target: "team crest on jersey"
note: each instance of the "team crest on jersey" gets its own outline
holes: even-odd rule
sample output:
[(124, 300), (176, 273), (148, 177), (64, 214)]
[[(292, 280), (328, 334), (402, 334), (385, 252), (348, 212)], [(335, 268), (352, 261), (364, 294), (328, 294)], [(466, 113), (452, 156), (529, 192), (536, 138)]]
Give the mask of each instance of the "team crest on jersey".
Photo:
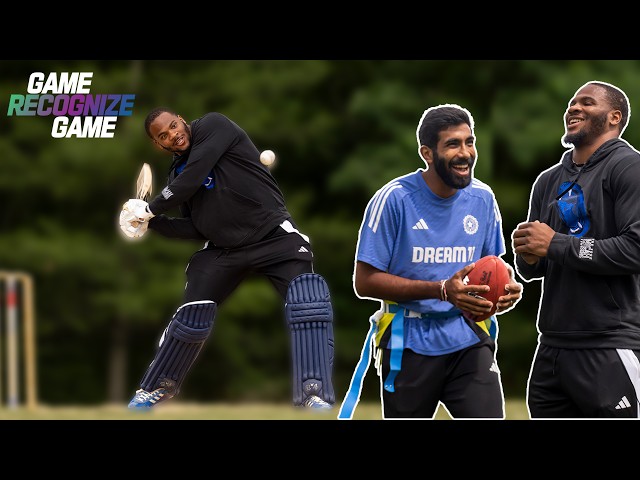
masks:
[(471, 235), (475, 234), (478, 230), (478, 226), (479, 224), (477, 219), (472, 215), (468, 215), (464, 217), (463, 222), (464, 231), (468, 234)]

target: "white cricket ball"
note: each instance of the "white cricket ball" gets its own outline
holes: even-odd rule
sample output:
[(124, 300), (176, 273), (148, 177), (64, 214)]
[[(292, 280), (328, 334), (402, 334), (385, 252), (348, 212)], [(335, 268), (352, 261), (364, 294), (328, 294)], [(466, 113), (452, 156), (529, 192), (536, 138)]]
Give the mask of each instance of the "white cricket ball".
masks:
[(271, 150), (264, 150), (260, 155), (260, 160), (262, 164), (266, 166), (270, 166), (274, 163), (276, 158), (275, 153)]

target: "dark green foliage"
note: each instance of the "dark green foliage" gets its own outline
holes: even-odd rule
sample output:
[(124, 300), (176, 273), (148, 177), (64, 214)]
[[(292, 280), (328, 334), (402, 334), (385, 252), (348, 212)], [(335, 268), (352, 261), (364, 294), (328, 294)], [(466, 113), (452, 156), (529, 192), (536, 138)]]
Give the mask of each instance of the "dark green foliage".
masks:
[[(457, 103), (468, 108), (475, 117), (479, 159), (475, 175), (493, 187), (501, 207), (508, 250), (505, 259), (512, 264), (510, 236), (515, 226), (526, 218), (530, 185), (540, 172), (560, 160), (563, 114), (569, 99), (580, 85), (594, 79), (615, 83), (629, 95), (633, 110), (640, 100), (640, 61), (511, 61), (253, 60), (181, 61), (5, 61), (0, 64), (0, 98), (5, 108), (11, 93), (25, 93), (30, 72), (94, 71), (92, 93), (136, 93), (133, 116), (119, 118), (114, 139), (55, 139), (50, 136), (52, 117), (0, 116), (0, 145), (2, 152), (0, 183), (0, 269), (32, 272), (36, 281), (39, 396), (44, 403), (95, 403), (128, 400), (151, 359), (156, 342), (181, 300), (185, 265), (200, 243), (167, 240), (152, 233), (137, 243), (124, 240), (116, 226), (121, 204), (131, 197), (139, 165), (149, 161), (156, 176), (155, 191), (161, 190), (171, 157), (153, 148), (142, 127), (146, 113), (155, 106), (168, 106), (189, 121), (211, 110), (226, 114), (247, 131), (260, 150), (273, 149), (279, 157), (274, 173), (301, 230), (311, 236), (317, 272), (326, 277), (334, 301), (336, 342), (335, 391), (341, 402), (355, 368), (376, 302), (356, 298), (352, 285), (353, 262), (358, 230), (367, 201), (376, 190), (390, 179), (425, 166), (417, 154), (415, 128), (424, 109), (443, 103)], [(279, 401), (290, 399), (289, 343), (281, 302), (267, 281), (257, 278), (245, 283), (220, 309), (213, 334), (184, 385), (183, 398), (213, 401), (268, 399)], [(523, 397), (537, 335), (535, 326), (540, 284), (525, 284), (525, 298), (516, 309), (500, 318), (499, 358), (507, 396)], [(378, 399), (377, 379), (371, 367), (362, 399)], [(640, 146), (634, 113), (624, 138)]]

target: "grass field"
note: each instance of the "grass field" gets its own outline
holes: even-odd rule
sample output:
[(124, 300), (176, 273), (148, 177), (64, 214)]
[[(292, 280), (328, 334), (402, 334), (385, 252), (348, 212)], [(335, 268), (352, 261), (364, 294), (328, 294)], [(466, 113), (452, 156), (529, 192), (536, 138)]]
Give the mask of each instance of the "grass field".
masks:
[[(90, 407), (78, 406), (53, 407), (41, 405), (30, 409), (24, 407), (10, 408), (4, 407), (0, 408), (0, 420), (337, 420), (340, 405), (329, 411), (311, 411), (286, 405), (274, 404), (203, 404), (183, 403), (173, 400), (146, 412), (136, 412), (128, 411), (125, 405), (111, 405)], [(354, 413), (352, 420), (383, 420), (379, 403), (358, 403)], [(528, 420), (528, 414), (524, 400), (507, 400), (506, 405), (506, 420)], [(442, 407), (437, 412), (436, 419), (441, 420), (451, 419)]]

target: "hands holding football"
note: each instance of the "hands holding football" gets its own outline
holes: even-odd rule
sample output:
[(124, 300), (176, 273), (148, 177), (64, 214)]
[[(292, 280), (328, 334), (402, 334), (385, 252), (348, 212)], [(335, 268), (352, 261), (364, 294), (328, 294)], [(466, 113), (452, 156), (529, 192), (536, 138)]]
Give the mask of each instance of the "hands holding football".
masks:
[(476, 322), (484, 320), (497, 313), (501, 313), (512, 308), (521, 297), (522, 285), (514, 281), (513, 269), (498, 257), (491, 255), (484, 257), (460, 270), (445, 283), (446, 288), (447, 300), (461, 310), (466, 317)]

